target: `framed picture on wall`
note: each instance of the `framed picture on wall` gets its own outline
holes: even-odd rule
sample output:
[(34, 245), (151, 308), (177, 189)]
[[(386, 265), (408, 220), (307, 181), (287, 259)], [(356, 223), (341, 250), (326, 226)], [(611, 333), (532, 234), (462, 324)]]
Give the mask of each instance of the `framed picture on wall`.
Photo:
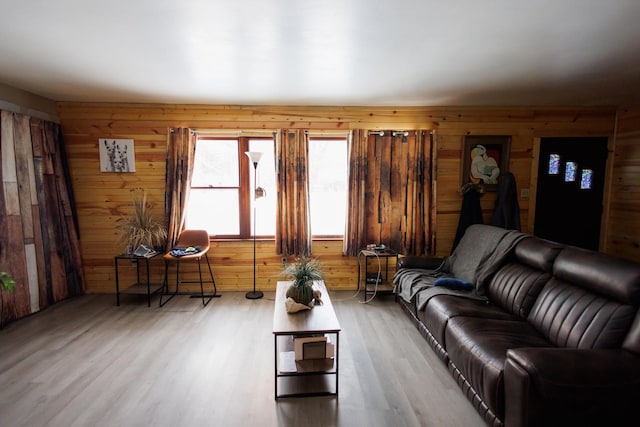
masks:
[(485, 191), (496, 191), (498, 182), (502, 173), (508, 171), (511, 139), (511, 136), (474, 136), (470, 135), (465, 137), (463, 150), (462, 167), (462, 180), (461, 187), (469, 183), (476, 184), (484, 184)]
[(134, 139), (99, 139), (100, 168), (101, 172), (115, 172), (120, 173), (135, 172)]

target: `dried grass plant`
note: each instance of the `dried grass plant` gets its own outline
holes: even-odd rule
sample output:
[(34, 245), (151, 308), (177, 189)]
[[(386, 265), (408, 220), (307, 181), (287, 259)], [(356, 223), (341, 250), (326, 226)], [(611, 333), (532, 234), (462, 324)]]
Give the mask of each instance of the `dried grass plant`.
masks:
[(167, 233), (162, 220), (161, 220), (151, 212), (151, 206), (147, 201), (145, 190), (137, 187), (136, 189), (131, 190), (133, 199), (133, 213), (130, 215), (123, 215), (116, 220), (116, 228), (119, 233), (117, 244), (123, 246), (131, 245), (134, 250), (140, 245), (143, 244), (151, 248), (162, 249), (166, 243)]

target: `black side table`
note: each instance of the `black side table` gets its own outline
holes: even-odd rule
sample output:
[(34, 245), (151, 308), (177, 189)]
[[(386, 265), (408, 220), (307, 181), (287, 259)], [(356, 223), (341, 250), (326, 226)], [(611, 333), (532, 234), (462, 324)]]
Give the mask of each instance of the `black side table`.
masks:
[[(389, 259), (395, 259), (396, 265), (398, 260), (398, 253), (387, 248), (383, 250), (360, 250), (358, 257), (358, 290), (363, 284), (364, 294), (364, 301), (368, 303), (368, 294), (393, 294), (393, 285), (389, 277)], [(364, 270), (364, 276), (360, 275), (363, 268)], [(369, 267), (370, 262), (373, 264), (371, 270)], [(365, 259), (363, 263), (360, 262), (361, 258)]]
[[(130, 294), (147, 295), (148, 308), (151, 304), (151, 296), (162, 289), (163, 283), (152, 284), (150, 281), (150, 272), (149, 261), (162, 254), (159, 251), (146, 256), (138, 256), (131, 254), (122, 254), (116, 255), (114, 260), (115, 266), (116, 288), (116, 298), (117, 306), (120, 306), (120, 294)], [(136, 275), (137, 279), (135, 283), (124, 289), (120, 290), (119, 277), (119, 261), (123, 260), (128, 261), (136, 266)], [(141, 262), (145, 263), (146, 280), (141, 282), (141, 274), (140, 267)]]

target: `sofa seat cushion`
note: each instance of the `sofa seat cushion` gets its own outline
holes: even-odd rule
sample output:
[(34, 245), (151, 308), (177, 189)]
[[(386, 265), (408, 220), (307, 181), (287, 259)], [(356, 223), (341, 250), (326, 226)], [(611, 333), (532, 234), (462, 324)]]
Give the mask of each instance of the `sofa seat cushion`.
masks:
[(494, 414), (503, 420), (504, 414), (504, 385), (503, 376), (507, 350), (515, 348), (532, 347), (551, 347), (551, 344), (528, 323), (521, 320), (507, 320), (457, 316), (449, 319), (445, 332), (445, 339), (450, 362), (460, 371), (467, 381)]
[(445, 335), (446, 326), (450, 318), (460, 316), (489, 318), (507, 320), (518, 320), (517, 317), (506, 312), (497, 306), (486, 301), (482, 301), (451, 295), (437, 295), (429, 299), (423, 310), (417, 312), (419, 318), (431, 333), (436, 341), (446, 350)]

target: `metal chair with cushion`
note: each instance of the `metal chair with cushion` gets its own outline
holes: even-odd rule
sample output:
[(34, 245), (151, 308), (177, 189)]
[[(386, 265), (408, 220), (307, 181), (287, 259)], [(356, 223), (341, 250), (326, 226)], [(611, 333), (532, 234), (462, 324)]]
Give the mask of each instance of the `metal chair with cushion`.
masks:
[[(192, 294), (191, 297), (201, 297), (203, 306), (205, 306), (215, 297), (219, 297), (210, 263), (208, 257), (208, 253), (210, 246), (209, 236), (207, 230), (184, 230), (180, 235), (175, 247), (164, 255), (165, 267), (164, 285), (160, 299), (160, 308), (179, 293), (179, 288), (180, 284), (191, 283), (200, 283), (200, 293)], [(180, 281), (180, 264), (184, 262), (196, 262), (198, 266), (199, 281)], [(170, 263), (176, 263), (176, 279), (175, 292), (168, 294), (168, 272)], [(203, 280), (202, 268), (201, 264), (203, 257), (206, 262), (209, 272), (210, 280)], [(210, 294), (205, 294), (204, 289), (204, 283), (211, 283), (214, 292)], [(163, 301), (165, 295), (169, 295), (167, 299)]]

